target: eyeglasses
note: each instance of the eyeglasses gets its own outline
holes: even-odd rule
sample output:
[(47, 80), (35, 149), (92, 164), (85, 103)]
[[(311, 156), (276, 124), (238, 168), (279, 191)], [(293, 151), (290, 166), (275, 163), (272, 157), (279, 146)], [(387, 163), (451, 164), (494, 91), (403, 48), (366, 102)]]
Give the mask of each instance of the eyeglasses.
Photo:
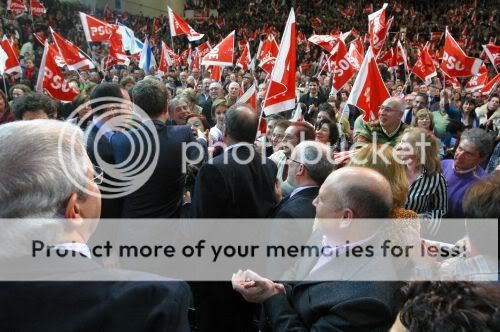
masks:
[(305, 169), (306, 168), (309, 171), (308, 167), (303, 163), (293, 159), (289, 157), (287, 157), (287, 161), (295, 162), (296, 163), (300, 165), (303, 165)]
[(98, 165), (93, 165), (93, 178), (90, 180), (89, 181), (93, 182), (98, 185), (103, 183), (104, 173), (101, 167), (97, 166)]
[(399, 112), (399, 110), (395, 109), (385, 106), (380, 106), (380, 112), (388, 113)]

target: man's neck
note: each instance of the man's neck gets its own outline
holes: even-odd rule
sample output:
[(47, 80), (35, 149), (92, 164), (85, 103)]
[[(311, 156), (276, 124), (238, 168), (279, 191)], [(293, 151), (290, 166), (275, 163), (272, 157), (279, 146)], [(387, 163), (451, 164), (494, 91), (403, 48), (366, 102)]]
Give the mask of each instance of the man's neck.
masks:
[(168, 113), (166, 113), (155, 117), (151, 117), (152, 120), (155, 120), (163, 122), (167, 122), (169, 118)]
[(320, 92), (315, 92), (314, 94), (311, 90), (310, 95), (310, 97), (317, 97), (319, 93)]
[(393, 134), (398, 130), (400, 125), (401, 125), (401, 122), (400, 122), (390, 126), (385, 126), (381, 125), (384, 130), (385, 130), (388, 135), (392, 135)]

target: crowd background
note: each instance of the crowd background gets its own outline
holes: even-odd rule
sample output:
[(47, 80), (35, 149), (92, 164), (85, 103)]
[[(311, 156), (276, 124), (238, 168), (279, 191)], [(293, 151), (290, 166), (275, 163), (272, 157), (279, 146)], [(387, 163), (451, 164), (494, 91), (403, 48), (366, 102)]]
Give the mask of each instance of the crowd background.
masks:
[[(35, 19), (2, 11), (0, 23), (0, 38), (7, 35), (18, 49), (23, 70), (22, 75), (4, 77), (1, 85), (8, 93), (0, 92), (0, 124), (11, 122), (10, 131), (18, 121), (42, 118), (67, 120), (95, 133), (101, 129), (91, 118), (81, 122), (92, 107), (81, 107), (93, 99), (108, 96), (134, 100), (155, 122), (155, 127), (167, 137), (159, 143), (177, 151), (181, 142), (196, 141), (205, 147), (213, 159), (223, 153), (222, 144), (264, 147), (266, 156), (274, 162), (257, 172), (259, 181), (239, 181), (248, 177), (249, 168), (232, 165), (193, 165), (187, 176), (179, 174), (180, 161), (167, 154), (160, 159), (165, 165), (175, 163), (174, 168), (158, 167), (151, 183), (125, 198), (126, 203), (103, 199), (100, 218), (171, 217), (259, 217), (312, 218), (327, 210), (319, 197), (333, 199), (338, 182), (346, 181), (345, 186), (364, 185), (386, 209), (382, 211), (369, 200), (353, 199), (350, 209), (366, 217), (373, 217), (372, 212), (388, 217), (410, 220), (425, 216), (437, 222), (443, 217), (481, 218), (498, 216), (499, 140), (500, 117), (498, 88), (485, 97), (480, 91), (468, 92), (464, 86), (444, 86), (440, 74), (428, 85), (414, 77), (406, 84), (404, 71), (397, 77), (380, 67), (391, 97), (381, 105), (379, 122), (363, 122), (361, 111), (346, 104), (354, 78), (336, 94), (331, 94), (331, 74), (317, 69), (321, 49), (306, 42), (300, 43), (297, 56), (297, 90), (301, 114), (289, 109), (269, 117), (257, 141), (253, 136), (259, 120), (252, 109), (236, 104), (240, 95), (257, 80), (259, 109), (266, 90), (267, 74), (257, 67), (248, 72), (231, 67), (224, 68), (220, 82), (212, 81), (207, 71), (194, 69), (187, 63), (171, 67), (162, 78), (139, 69), (137, 57), (131, 57), (131, 65), (89, 71), (65, 72), (66, 78), (79, 93), (73, 102), (64, 105), (40, 93), (32, 93), (44, 47), (33, 36), (47, 37), (49, 26), (76, 44), (100, 64), (107, 55), (107, 45), (86, 42), (77, 11), (90, 12), (83, 5), (46, 0), (47, 14)], [(214, 45), (236, 27), (236, 43), (244, 39), (250, 42), (253, 55), (261, 39), (272, 33), (279, 37), (291, 6), (296, 10), (299, 31), (305, 35), (345, 32), (354, 29), (361, 37), (366, 33), (367, 19), (364, 9), (371, 4), (378, 10), (382, 3), (367, 1), (256, 1), (252, 2), (218, 1), (186, 1), (186, 8), (217, 8), (220, 17), (190, 24)], [(481, 45), (495, 42), (498, 35), (496, 2), (492, 1), (447, 1), (406, 1), (390, 3), (389, 14), (395, 18), (385, 47), (393, 46), (399, 37), (408, 52), (410, 65), (415, 62), (418, 47), (430, 39), (431, 32), (444, 32), (446, 25), (457, 39), (464, 37), (464, 50), (471, 56), (481, 56)], [(400, 308), (400, 322), (413, 331), (436, 330), (454, 324), (494, 331), (499, 323), (498, 288), (486, 292), (480, 284), (457, 283), (451, 294), (472, 300), (466, 303), (450, 298), (446, 283), (417, 284), (406, 287), (407, 303)], [(254, 307), (242, 304), (242, 298), (227, 285), (191, 285), (200, 326), (209, 326), (214, 318), (250, 330)], [(94, 15), (112, 23), (118, 20), (133, 29), (139, 39), (148, 36), (157, 57), (161, 39), (170, 43), (169, 21), (164, 15), (156, 18), (97, 9)], [(413, 147), (414, 152), (401, 164), (393, 163), (389, 166), (372, 161), (359, 165), (353, 156), (373, 156), (373, 137), (391, 146), (386, 151), (388, 159)], [(111, 161), (127, 160), (127, 144), (122, 132), (107, 132), (100, 138)], [(265, 287), (262, 293), (281, 296), (268, 314), (276, 315), (274, 325), (283, 323), (276, 311), (291, 310), (284, 299), (284, 286), (265, 279), (260, 279)], [(470, 274), (473, 281), (488, 273), (498, 274), (498, 262), (491, 263), (491, 257), (472, 257)], [(309, 145), (331, 154), (336, 162), (310, 166), (304, 158)], [(350, 297), (364, 297), (363, 290), (378, 298), (387, 298), (372, 286), (363, 289), (349, 285), (327, 298), (330, 302), (342, 290)], [(324, 314), (330, 322), (339, 322), (308, 304), (303, 308), (313, 323)], [(174, 51), (180, 54), (189, 47), (187, 38), (174, 37)], [(363, 307), (364, 303), (355, 303), (346, 316), (351, 324), (357, 323), (353, 312)], [(239, 291), (248, 302), (265, 303), (269, 298), (254, 298), (243, 289)], [(210, 316), (219, 306), (238, 315)], [(428, 150), (419, 150), (416, 141), (420, 137), (430, 144)], [(440, 301), (453, 304), (448, 312), (438, 311)], [(235, 181), (224, 176), (230, 171), (238, 174)], [(352, 166), (359, 176), (347, 180)], [(325, 309), (319, 296), (312, 299), (320, 308)], [(374, 188), (363, 176), (387, 189)], [(456, 311), (468, 319), (454, 321)], [(90, 160), (95, 164), (95, 151), (89, 151)], [(442, 266), (453, 273), (455, 264)], [(228, 197), (237, 197), (235, 204), (228, 204)], [(384, 328), (392, 324), (392, 319), (385, 319)], [(479, 244), (481, 240), (469, 235), (472, 242)], [(173, 178), (174, 182), (164, 186), (162, 182)], [(491, 78), (495, 69), (488, 63)], [(435, 46), (437, 51), (443, 44), (442, 39)], [(345, 167), (341, 174), (331, 170)], [(183, 297), (190, 291), (183, 288)]]

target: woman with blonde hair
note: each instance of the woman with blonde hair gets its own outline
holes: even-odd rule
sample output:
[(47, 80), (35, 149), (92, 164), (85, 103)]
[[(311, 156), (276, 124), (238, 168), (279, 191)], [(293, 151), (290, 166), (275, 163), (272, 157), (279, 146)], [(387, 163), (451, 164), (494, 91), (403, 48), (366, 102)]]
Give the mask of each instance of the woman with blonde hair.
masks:
[(416, 218), (417, 214), (413, 211), (403, 208), (408, 192), (408, 179), (407, 179), (405, 166), (397, 161), (394, 156), (395, 152), (391, 146), (383, 147), (381, 145), (367, 144), (360, 149), (352, 156), (348, 166), (354, 166), (371, 168), (382, 174), (390, 183), (393, 197), (393, 209), (391, 214), (391, 218), (403, 219)]
[(420, 110), (416, 113), (412, 123), (412, 127), (422, 129), (426, 131), (436, 140), (438, 147), (438, 154), (442, 160), (445, 155), (445, 147), (441, 140), (437, 138), (434, 132), (434, 128), (433, 117), (432, 112), (425, 108)]
[(192, 88), (187, 88), (182, 91), (181, 95), (188, 101), (188, 106), (192, 114), (202, 114), (202, 109), (203, 108), (196, 104), (197, 100), (197, 95), (196, 91)]
[(438, 156), (438, 142), (436, 138), (427, 131), (420, 128), (408, 128), (403, 134), (399, 144), (395, 147), (399, 157), (406, 166), (406, 172), (408, 181), (410, 185), (404, 205), (405, 209), (410, 209), (420, 214), (432, 215), (432, 219), (438, 219), (445, 215), (447, 211), (447, 199), (448, 189), (446, 180), (442, 174), (441, 162)]

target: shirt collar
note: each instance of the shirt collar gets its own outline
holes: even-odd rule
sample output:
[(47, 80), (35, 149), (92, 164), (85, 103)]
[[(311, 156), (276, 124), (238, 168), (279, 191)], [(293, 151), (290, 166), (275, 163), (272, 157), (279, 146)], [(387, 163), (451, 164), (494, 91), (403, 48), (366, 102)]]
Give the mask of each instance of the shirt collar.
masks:
[(55, 249), (62, 249), (64, 250), (77, 252), (86, 257), (87, 258), (91, 259), (91, 253), (89, 247), (86, 245), (88, 244), (71, 242), (72, 243), (64, 243), (56, 245), (55, 244)]
[(252, 147), (253, 147), (253, 145), (249, 143), (245, 142), (241, 142), (239, 143), (233, 144), (225, 148), (224, 151), (225, 152), (229, 151), (231, 149), (243, 146)]
[(296, 188), (291, 192), (290, 197), (290, 198), (292, 197), (299, 192), (306, 189), (311, 188), (316, 188), (319, 186), (305, 186)]
[(109, 141), (111, 138), (111, 137), (115, 132), (104, 122), (99, 120), (95, 117), (93, 117), (92, 122), (92, 123), (99, 131), (103, 132), (103, 134)]

